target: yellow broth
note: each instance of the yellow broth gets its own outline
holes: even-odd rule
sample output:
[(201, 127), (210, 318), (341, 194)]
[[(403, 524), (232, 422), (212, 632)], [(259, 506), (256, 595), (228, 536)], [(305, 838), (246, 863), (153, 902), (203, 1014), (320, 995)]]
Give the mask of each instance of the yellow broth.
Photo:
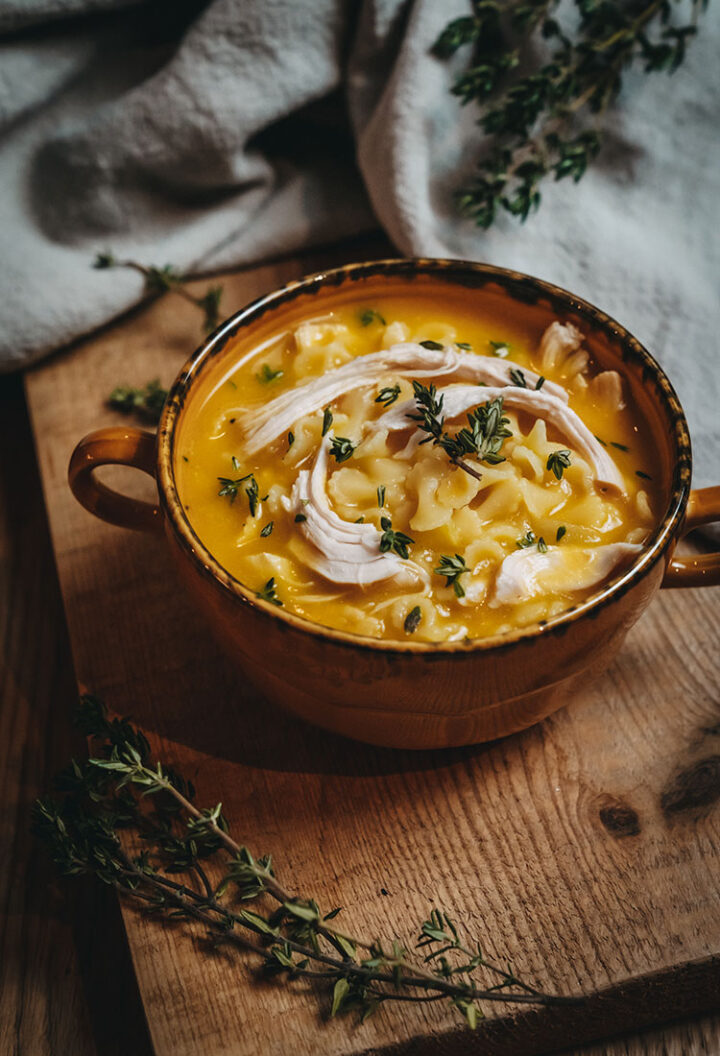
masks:
[[(591, 360), (579, 380), (565, 361), (548, 373), (538, 359), (543, 328), (520, 316), (478, 316), (465, 301), (435, 296), (390, 296), (336, 305), (299, 334), (296, 322), (286, 331), (265, 335), (252, 355), (228, 356), (187, 404), (176, 447), (175, 470), (179, 495), (196, 534), (224, 568), (249, 589), (261, 594), (272, 577), (275, 596), (287, 609), (320, 624), (378, 638), (444, 640), (486, 637), (552, 618), (599, 589), (574, 590), (575, 566), (593, 548), (620, 542), (642, 543), (648, 538), (660, 510), (649, 435), (624, 383), (625, 408), (610, 406), (587, 385), (602, 367)], [(307, 565), (308, 546), (297, 510), (284, 505), (300, 470), (311, 468), (319, 446), (333, 435), (358, 441), (365, 423), (380, 417), (386, 408), (375, 400), (380, 388), (400, 384), (398, 403), (412, 397), (412, 378), (386, 377), (331, 402), (332, 428), (322, 437), (324, 407), (294, 422), (289, 431), (252, 456), (245, 453), (242, 415), (356, 357), (372, 353), (403, 340), (470, 345), (473, 353), (493, 357), (503, 342), (510, 360), (568, 388), (570, 406), (601, 442), (622, 475), (625, 494), (599, 489), (589, 478), (586, 463), (574, 453), (560, 480), (545, 466), (548, 453), (570, 446), (549, 426), (544, 434), (530, 414), (504, 409), (512, 435), (500, 448), (506, 462), (496, 466), (470, 460), (483, 478), (482, 484), (454, 465), (442, 449), (429, 443), (419, 446), (411, 462), (399, 460), (397, 439), (363, 441), (342, 464), (330, 456), (327, 492), (331, 508), (348, 524), (361, 519), (381, 530), (381, 517), (390, 517), (393, 529), (410, 536), (409, 558), (427, 574), (422, 587), (399, 586), (393, 578), (364, 587), (332, 583)], [(563, 569), (544, 593), (512, 603), (493, 603), (493, 591), (502, 561), (528, 541), (531, 548), (541, 539), (550, 550), (563, 547)], [(457, 553), (469, 570), (459, 576), (462, 596), (434, 569)], [(247, 479), (221, 496), (224, 480), (237, 481), (251, 472), (259, 488), (255, 516), (251, 516)], [(467, 422), (464, 414), (443, 427), (453, 435)], [(424, 384), (449, 385), (453, 378), (422, 378)], [(409, 422), (404, 441), (417, 426)]]

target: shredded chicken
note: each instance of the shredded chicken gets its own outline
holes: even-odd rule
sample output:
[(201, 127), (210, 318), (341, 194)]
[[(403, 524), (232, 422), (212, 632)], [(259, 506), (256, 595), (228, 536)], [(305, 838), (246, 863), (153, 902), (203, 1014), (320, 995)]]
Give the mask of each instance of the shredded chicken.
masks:
[(603, 404), (609, 409), (613, 411), (624, 409), (626, 405), (624, 401), (622, 379), (617, 371), (603, 371), (595, 376), (589, 385), (590, 393), (594, 399)]
[[(578, 452), (589, 464), (599, 485), (624, 490), (623, 479), (611, 457), (573, 410), (560, 400), (544, 390), (523, 389), (515, 386), (478, 388), (474, 386), (454, 385), (437, 391), (438, 398), (442, 396), (446, 422), (481, 404), (502, 395), (505, 407), (527, 412), (546, 421), (560, 432), (571, 448)], [(415, 410), (415, 401), (406, 401), (393, 407), (373, 423), (374, 427), (390, 431), (410, 428), (412, 424), (407, 416)], [(406, 457), (414, 451), (422, 437), (416, 432), (400, 455)]]
[(571, 324), (563, 324), (555, 320), (545, 331), (541, 339), (539, 354), (540, 358), (541, 369), (549, 371), (560, 368), (567, 359), (580, 348), (584, 338), (581, 332)]
[[(452, 345), (439, 349), (429, 349), (416, 343), (399, 343), (386, 350), (358, 357), (316, 379), (282, 394), (262, 407), (247, 411), (235, 409), (234, 414), (245, 434), (245, 451), (251, 456), (288, 431), (299, 419), (316, 411), (351, 391), (376, 382), (387, 376), (403, 378), (455, 377), (459, 380), (474, 381), (499, 386), (512, 386), (511, 370), (522, 370), (528, 385), (533, 387), (540, 378), (536, 373), (513, 362), (492, 357), (458, 352)], [(543, 389), (560, 401), (567, 402), (569, 394), (560, 386), (546, 380)]]
[(541, 552), (535, 547), (517, 550), (504, 558), (497, 575), (494, 592), (489, 603), (492, 608), (503, 604), (516, 604), (540, 594), (552, 592), (573, 592), (586, 590), (600, 583), (623, 561), (638, 555), (644, 548), (639, 544), (619, 542), (589, 549), (581, 549), (563, 546), (551, 547), (545, 552)]
[(330, 434), (321, 444), (311, 470), (302, 470), (295, 481), (290, 498), (282, 500), (288, 510), (303, 514), (306, 519), (297, 525), (312, 547), (307, 559), (308, 564), (326, 579), (336, 584), (363, 586), (393, 578), (398, 586), (420, 587), (428, 581), (427, 573), (412, 561), (403, 559), (392, 552), (381, 553), (379, 549), (381, 534), (372, 524), (346, 522), (330, 509), (327, 497), (326, 488)]

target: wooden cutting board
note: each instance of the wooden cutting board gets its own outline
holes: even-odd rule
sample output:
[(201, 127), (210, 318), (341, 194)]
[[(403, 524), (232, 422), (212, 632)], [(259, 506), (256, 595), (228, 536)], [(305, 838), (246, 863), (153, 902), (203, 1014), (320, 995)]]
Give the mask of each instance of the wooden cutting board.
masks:
[[(720, 588), (666, 592), (652, 604), (611, 669), (564, 710), (530, 731), (493, 744), (451, 751), (414, 753), (366, 747), (327, 734), (271, 709), (223, 658), (178, 583), (162, 541), (103, 525), (74, 502), (66, 484), (66, 465), (75, 442), (90, 429), (119, 420), (103, 401), (117, 383), (169, 382), (199, 338), (199, 314), (178, 297), (167, 296), (28, 373), (26, 385), (79, 685), (104, 697), (113, 711), (135, 716), (164, 759), (174, 763), (196, 783), (200, 803), (223, 802), (235, 836), (259, 854), (271, 851), (285, 886), (328, 907), (342, 905), (346, 929), (410, 942), (434, 905), (464, 920), (490, 956), (511, 961), (519, 973), (548, 991), (590, 995), (584, 1006), (520, 1011), (493, 1004), (474, 1035), (452, 1010), (436, 1004), (386, 1007), (361, 1027), (351, 1019), (327, 1021), (327, 1007), (300, 982), (287, 987), (259, 981), (240, 954), (209, 955), (193, 925), (165, 926), (123, 906), (127, 934), (157, 1056), (273, 1054), (300, 1056), (360, 1053), (541, 1053), (720, 1006), (720, 666)], [(378, 255), (378, 244), (357, 243), (339, 250), (290, 259), (223, 277), (226, 313), (290, 279), (333, 263)], [(112, 482), (147, 497), (153, 483), (133, 471), (117, 470)]]

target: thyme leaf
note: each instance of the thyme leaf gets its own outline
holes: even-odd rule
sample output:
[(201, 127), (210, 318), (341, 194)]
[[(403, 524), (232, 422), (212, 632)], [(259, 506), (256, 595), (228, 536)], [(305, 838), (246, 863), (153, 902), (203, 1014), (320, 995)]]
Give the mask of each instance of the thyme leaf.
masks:
[(452, 586), (457, 598), (465, 597), (465, 591), (460, 581), (460, 576), (469, 572), (468, 568), (463, 557), (457, 554), (453, 556), (449, 555), (442, 555), (438, 566), (433, 570), (435, 573), (446, 577), (445, 587)]
[(547, 459), (546, 465), (546, 469), (552, 472), (558, 480), (562, 478), (565, 469), (571, 465), (571, 452), (566, 449), (559, 449), (550, 453)]
[(422, 618), (422, 612), (419, 605), (412, 608), (405, 618), (403, 626), (406, 633), (412, 634), (417, 630)]
[(516, 541), (516, 548), (523, 549), (535, 545), (536, 541), (536, 536), (532, 530), (528, 529), (525, 535)]
[(386, 321), (382, 315), (376, 309), (363, 309), (360, 314), (360, 321), (362, 326), (366, 327), (374, 323), (378, 323), (384, 326), (386, 325)]
[(272, 576), (260, 591), (256, 592), (256, 597), (269, 602), (276, 606), (281, 607), (284, 603), (277, 597), (276, 590), (275, 580)]
[(264, 363), (256, 375), (257, 380), (262, 384), (268, 384), (282, 377), (285, 372), (281, 369), (273, 369), (268, 363)]
[(331, 453), (335, 458), (338, 464), (344, 462), (351, 458), (356, 448), (348, 438), (340, 437), (333, 437), (331, 440)]
[(382, 388), (376, 397), (374, 402), (380, 403), (386, 408), (392, 405), (398, 398), (401, 390), (399, 384), (396, 385)]
[(415, 540), (402, 532), (393, 530), (391, 519), (386, 516), (382, 516), (380, 522), (383, 531), (380, 539), (379, 548), (381, 553), (392, 551), (404, 559), (408, 559), (409, 555), (408, 546), (414, 544)]

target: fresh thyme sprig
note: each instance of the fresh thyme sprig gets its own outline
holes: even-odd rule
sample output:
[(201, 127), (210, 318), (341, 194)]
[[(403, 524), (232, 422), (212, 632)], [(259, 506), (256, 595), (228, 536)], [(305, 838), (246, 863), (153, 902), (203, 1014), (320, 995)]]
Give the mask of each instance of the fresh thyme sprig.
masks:
[[(575, 28), (569, 31), (553, 16), (560, 0), (474, 0), (472, 14), (449, 23), (434, 45), (434, 54), (443, 60), (468, 44), (472, 49), (468, 68), (456, 80), (452, 89), (464, 105), (473, 101), (480, 106), (479, 124), (485, 134), (492, 137), (491, 147), (481, 160), (474, 181), (457, 193), (458, 208), (483, 228), (491, 227), (501, 209), (523, 220), (541, 203), (540, 184), (545, 177), (580, 179), (602, 146), (602, 117), (621, 92), (625, 72), (637, 65), (646, 72), (675, 72), (685, 59), (687, 43), (696, 32), (696, 21), (708, 0), (574, 0), (576, 11)], [(543, 55), (521, 78), (513, 74), (522, 56)]]
[(331, 438), (331, 453), (335, 458), (338, 463), (342, 463), (351, 458), (356, 448), (352, 441), (347, 438), (335, 436)]
[[(532, 530), (529, 528), (524, 536), (516, 540), (516, 547), (519, 549), (526, 549), (536, 545), (539, 552), (545, 554), (548, 550), (548, 546), (545, 540), (542, 536), (538, 538)], [(560, 540), (567, 530), (562, 525), (558, 530), (556, 541)]]
[(283, 602), (277, 597), (275, 580), (272, 576), (260, 591), (256, 592), (256, 597), (269, 602), (276, 606), (281, 607), (283, 606)]
[(392, 551), (404, 559), (408, 559), (409, 555), (408, 547), (416, 541), (404, 533), (400, 531), (393, 530), (391, 519), (386, 516), (380, 517), (380, 524), (383, 531), (380, 539), (379, 548), (381, 553)]
[[(68, 876), (90, 874), (164, 918), (200, 923), (216, 944), (237, 945), (260, 957), (266, 974), (288, 983), (301, 976), (321, 982), (330, 990), (332, 1015), (357, 1010), (364, 1020), (387, 1001), (445, 1000), (462, 1014), (471, 1028), (482, 1014), (476, 1001), (495, 1001), (548, 1005), (580, 1000), (547, 994), (520, 979), (514, 971), (487, 958), (478, 944), (464, 941), (449, 914), (436, 908), (420, 926), (415, 955), (398, 939), (388, 943), (355, 937), (336, 927), (337, 908), (323, 914), (315, 899), (292, 894), (277, 878), (270, 855), (259, 857), (233, 839), (220, 803), (207, 809), (195, 806), (195, 789), (180, 774), (152, 759), (147, 738), (126, 719), (110, 719), (98, 698), (84, 696), (78, 714), (78, 725), (93, 741), (93, 756), (85, 762), (74, 761), (56, 780), (58, 796), (37, 801), (33, 814), (34, 833), (45, 843), (59, 871)], [(477, 976), (481, 971), (493, 981), (482, 986)], [(136, 840), (143, 845), (139, 854), (130, 849)], [(252, 911), (243, 903), (256, 902)]]
[[(219, 476), (218, 480), (222, 486), (218, 493), (218, 497), (229, 497), (231, 506), (235, 502), (241, 485), (246, 482), (245, 489), (251, 517), (255, 517), (259, 503), (259, 488), (254, 473), (250, 472), (238, 478), (231, 478)], [(232, 460), (233, 468), (237, 470), (239, 466), (238, 460), (233, 456)]]
[(481, 474), (466, 462), (465, 455), (471, 455), (491, 465), (498, 464), (506, 460), (499, 452), (505, 439), (513, 434), (507, 427), (508, 419), (503, 416), (503, 398), (498, 397), (478, 407), (467, 415), (468, 425), (453, 436), (444, 431), (443, 396), (438, 397), (434, 384), (427, 387), (414, 379), (413, 388), (417, 412), (406, 415), (412, 420), (417, 422), (419, 429), (428, 435), (419, 443), (431, 442), (441, 447), (446, 452), (453, 463), (478, 480), (482, 479)]
[(453, 555), (442, 555), (439, 564), (433, 571), (437, 574), (446, 577), (445, 587), (452, 586), (457, 597), (461, 598), (465, 596), (465, 591), (460, 581), (460, 576), (470, 572), (463, 557), (457, 554)]
[(108, 398), (108, 405), (114, 409), (126, 414), (134, 413), (143, 420), (153, 424), (158, 423), (169, 392), (160, 385), (159, 379), (154, 379), (141, 388), (136, 388), (129, 386), (118, 386), (110, 394)]
[(571, 465), (571, 452), (566, 449), (559, 449), (550, 453), (547, 459), (546, 465), (546, 469), (552, 472), (558, 480), (562, 478), (565, 469)]
[(220, 320), (220, 307), (223, 291), (222, 285), (209, 286), (203, 295), (198, 297), (188, 291), (185, 286), (187, 278), (178, 272), (173, 265), (168, 264), (162, 267), (141, 264), (135, 261), (118, 259), (111, 251), (96, 253), (93, 263), (94, 269), (105, 270), (119, 267), (138, 271), (144, 277), (146, 293), (160, 295), (172, 291), (202, 310), (204, 330), (208, 333), (216, 328)]

